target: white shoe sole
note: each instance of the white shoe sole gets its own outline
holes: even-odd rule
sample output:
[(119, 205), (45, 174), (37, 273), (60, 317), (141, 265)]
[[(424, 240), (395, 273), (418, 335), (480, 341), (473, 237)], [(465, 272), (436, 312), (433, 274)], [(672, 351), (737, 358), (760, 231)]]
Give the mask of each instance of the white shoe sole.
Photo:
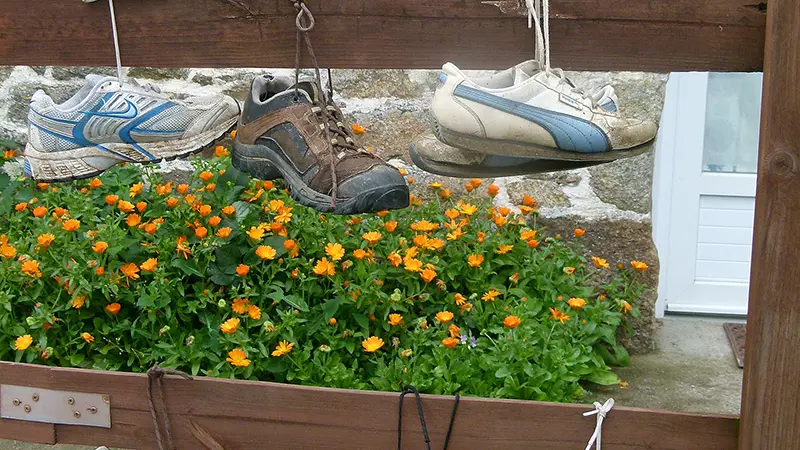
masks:
[(25, 147), (23, 166), (28, 176), (40, 182), (61, 182), (88, 178), (96, 176), (114, 165), (124, 162), (141, 163), (149, 163), (186, 157), (199, 152), (214, 144), (235, 127), (239, 117), (235, 117), (217, 127), (187, 139), (138, 144), (139, 146), (152, 155), (152, 159), (135, 149), (132, 145), (125, 143), (114, 143), (102, 144), (108, 151), (95, 147), (84, 147), (66, 151), (46, 152), (38, 150), (29, 143)]

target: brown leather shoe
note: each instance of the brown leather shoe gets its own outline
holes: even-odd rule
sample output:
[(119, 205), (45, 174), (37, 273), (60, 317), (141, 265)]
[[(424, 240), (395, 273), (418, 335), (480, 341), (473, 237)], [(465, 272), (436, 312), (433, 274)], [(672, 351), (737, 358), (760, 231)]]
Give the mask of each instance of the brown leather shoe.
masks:
[(316, 82), (306, 81), (295, 84), (288, 78), (277, 78), (268, 75), (258, 77), (254, 80), (240, 119), (233, 147), (232, 160), (235, 167), (257, 178), (267, 180), (282, 178), (286, 181), (292, 196), (302, 204), (324, 212), (343, 214), (353, 214), (405, 208), (409, 203), (409, 192), (404, 178), (397, 170), (363, 148), (344, 121), (340, 110), (330, 101), (326, 104)]

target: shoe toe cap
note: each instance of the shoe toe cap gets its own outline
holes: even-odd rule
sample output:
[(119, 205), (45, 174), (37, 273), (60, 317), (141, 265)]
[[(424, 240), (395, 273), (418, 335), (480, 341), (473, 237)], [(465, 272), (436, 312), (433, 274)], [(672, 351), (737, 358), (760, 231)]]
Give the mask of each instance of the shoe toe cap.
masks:
[(647, 143), (655, 138), (657, 133), (657, 126), (655, 122), (650, 120), (632, 120), (615, 127), (610, 134), (613, 150), (619, 150), (628, 149), (642, 145)]
[(385, 164), (381, 164), (348, 179), (340, 184), (338, 190), (338, 198), (354, 199), (354, 210), (361, 212), (375, 212), (384, 210), (401, 209), (409, 206), (409, 191), (404, 177), (395, 168)]

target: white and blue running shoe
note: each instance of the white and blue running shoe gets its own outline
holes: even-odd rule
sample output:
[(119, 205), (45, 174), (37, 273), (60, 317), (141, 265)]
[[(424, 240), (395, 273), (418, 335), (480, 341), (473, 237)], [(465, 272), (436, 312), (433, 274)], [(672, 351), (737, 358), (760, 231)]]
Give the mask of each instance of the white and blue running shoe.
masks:
[(134, 80), (120, 84), (118, 78), (88, 75), (86, 85), (67, 101), (59, 105), (42, 91), (36, 91), (31, 100), (29, 115), (29, 136), (24, 155), (23, 165), (26, 173), (37, 181), (58, 182), (92, 177), (121, 162), (145, 163), (188, 156), (212, 145), (235, 127), (240, 111), (240, 103), (228, 96), (191, 97), (181, 101), (170, 100), (152, 85), (141, 85)]

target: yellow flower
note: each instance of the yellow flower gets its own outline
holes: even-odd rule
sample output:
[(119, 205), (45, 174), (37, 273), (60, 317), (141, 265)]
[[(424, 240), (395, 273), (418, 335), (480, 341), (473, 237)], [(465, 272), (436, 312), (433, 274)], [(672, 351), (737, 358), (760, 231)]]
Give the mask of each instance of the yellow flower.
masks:
[(570, 298), (567, 302), (570, 307), (574, 309), (579, 310), (583, 308), (586, 304), (585, 300), (581, 298)]
[(485, 293), (482, 297), (482, 300), (487, 301), (494, 301), (500, 294), (500, 292), (494, 289), (490, 289), (489, 291)]
[(353, 255), (356, 259), (361, 260), (368, 255), (367, 254), (363, 249), (358, 249), (353, 252)]
[(405, 260), (405, 270), (406, 270), (410, 272), (420, 272), (422, 269), (422, 262), (419, 260), (414, 258), (410, 258)]
[(239, 349), (234, 349), (228, 353), (228, 358), (225, 360), (232, 365), (238, 367), (248, 367), (251, 361), (248, 359), (246, 359), (247, 355), (243, 350)]
[(563, 268), (563, 272), (568, 275), (570, 276), (574, 274), (575, 268), (570, 266), (568, 267)]
[(158, 263), (157, 259), (153, 258), (150, 258), (144, 262), (140, 265), (141, 270), (145, 272), (153, 272), (156, 268)]
[(428, 239), (425, 243), (425, 245), (424, 245), (426, 249), (434, 251), (439, 249), (443, 247), (445, 242), (437, 238), (432, 238), (434, 239)]
[(459, 227), (454, 230), (446, 235), (447, 240), (452, 241), (454, 241), (460, 239), (465, 234), (462, 229), (462, 228)]
[(382, 234), (376, 231), (372, 231), (366, 233), (362, 235), (362, 238), (370, 244), (375, 244), (380, 241), (382, 238)]
[(220, 325), (220, 329), (223, 333), (228, 334), (232, 334), (236, 332), (241, 319), (235, 318), (231, 318), (224, 322)]
[(454, 317), (454, 316), (451, 312), (447, 311), (440, 311), (442, 312), (438, 312), (435, 316), (435, 319), (440, 323), (446, 323), (451, 321)]
[(478, 267), (483, 263), (484, 259), (483, 255), (479, 255), (473, 254), (468, 257), (468, 265), (474, 268), (474, 267)]
[(430, 267), (426, 267), (420, 274), (421, 278), (427, 283), (431, 282), (436, 276), (437, 274), (434, 269)]
[(372, 336), (367, 339), (362, 341), (362, 346), (365, 352), (371, 353), (375, 352), (379, 349), (384, 345), (384, 341), (382, 339), (375, 336)]
[(409, 259), (414, 258), (418, 255), (419, 249), (415, 247), (411, 247), (405, 250), (405, 255), (404, 260), (408, 260)]
[(394, 314), (389, 314), (388, 319), (389, 317), (388, 323), (392, 326), (397, 326), (402, 324), (403, 322), (403, 318), (401, 314), (400, 314), (392, 313)]
[(47, 247), (52, 244), (55, 238), (56, 237), (52, 234), (46, 233), (37, 237), (38, 244), (43, 247)]
[(255, 305), (249, 305), (247, 311), (249, 317), (254, 320), (260, 320), (261, 316), (261, 310)]
[(521, 321), (518, 316), (512, 315), (511, 316), (507, 316), (504, 320), (504, 324), (507, 328), (512, 329), (516, 328), (521, 322)]
[(122, 266), (120, 270), (127, 278), (137, 280), (135, 279), (139, 279), (139, 269), (135, 263), (129, 263)]
[(341, 260), (344, 256), (345, 252), (341, 244), (337, 243), (328, 243), (325, 248), (325, 252), (333, 261), (337, 261)]
[(33, 278), (41, 278), (42, 275), (39, 269), (39, 262), (35, 260), (27, 260), (22, 263), (21, 267), (21, 271), (26, 275)]
[(632, 305), (626, 301), (622, 301), (620, 304), (620, 311), (623, 312), (627, 312), (631, 310), (632, 309)]
[(282, 224), (290, 223), (293, 215), (292, 212), (292, 208), (284, 207), (279, 210), (278, 214), (275, 219), (275, 221)]
[(80, 222), (77, 220), (73, 219), (69, 219), (62, 224), (63, 229), (70, 232), (75, 231), (80, 227)]
[(442, 184), (437, 182), (434, 182), (429, 184), (429, 187), (435, 190), (436, 190), (440, 189), (443, 185)]
[(274, 351), (270, 354), (275, 357), (279, 357), (290, 353), (294, 345), (295, 344), (285, 341), (281, 341), (276, 347)]
[(84, 296), (76, 296), (72, 301), (72, 308), (77, 309), (79, 309), (83, 307), (85, 303), (86, 297)]
[(81, 335), (81, 338), (87, 343), (92, 343), (95, 339), (91, 334), (87, 332), (83, 332)]
[(533, 240), (536, 236), (537, 232), (535, 230), (525, 229), (520, 231), (520, 240), (524, 241), (528, 241)]
[(262, 239), (265, 233), (265, 230), (260, 227), (251, 227), (247, 234), (252, 240), (259, 241)]
[(636, 271), (641, 272), (646, 271), (644, 270), (648, 269), (648, 265), (646, 263), (639, 261), (631, 261), (631, 265)]
[(411, 224), (410, 227), (413, 231), (426, 232), (436, 231), (439, 227), (439, 225), (430, 222), (426, 220), (421, 220)]
[(449, 209), (445, 211), (445, 216), (449, 218), (447, 219), (454, 220), (460, 215), (458, 214), (460, 214), (458, 210), (454, 209)]
[(456, 293), (454, 296), (454, 298), (456, 305), (460, 306), (464, 306), (462, 305), (466, 304), (467, 299), (461, 294), (460, 293)]
[(523, 205), (519, 207), (520, 211), (522, 214), (527, 216), (528, 215), (535, 210), (534, 209), (534, 208), (527, 206)]
[(467, 203), (463, 203), (463, 202), (459, 204), (459, 209), (461, 213), (470, 216), (477, 212), (477, 206)]
[(17, 256), (16, 255), (17, 253), (16, 249), (12, 246), (6, 244), (0, 245), (0, 256), (7, 259), (12, 259)]
[(426, 246), (428, 238), (424, 235), (415, 235), (414, 239), (413, 237), (413, 242), (415, 246), (422, 248)]
[(133, 211), (135, 207), (132, 203), (124, 200), (120, 201), (117, 206), (122, 212), (129, 213)]
[(238, 276), (242, 277), (246, 276), (249, 272), (249, 266), (244, 264), (239, 264), (236, 269), (236, 272)]
[(263, 260), (273, 260), (277, 254), (276, 250), (272, 247), (267, 245), (266, 247), (262, 245), (257, 248), (255, 252), (257, 256)]
[(130, 189), (129, 194), (130, 197), (134, 197), (142, 192), (143, 187), (143, 183), (137, 183), (133, 185), (132, 185)]
[(452, 324), (448, 327), (448, 331), (451, 338), (455, 338), (460, 336), (460, 328), (454, 324)]
[(15, 350), (21, 351), (25, 350), (32, 344), (33, 340), (32, 336), (28, 334), (16, 338), (15, 343)]
[(176, 243), (176, 251), (178, 256), (183, 256), (185, 260), (189, 258), (187, 257), (192, 254), (191, 250), (186, 246), (187, 238), (182, 235), (177, 238)]
[(509, 252), (513, 249), (513, 245), (500, 245), (496, 251), (497, 254), (505, 254)]
[(402, 262), (402, 258), (398, 253), (394, 252), (393, 252), (388, 255), (387, 260), (395, 267), (399, 267)]
[(570, 316), (569, 316), (565, 313), (564, 313), (557, 309), (553, 308), (548, 308), (551, 313), (551, 320), (557, 320), (561, 322), (561, 324), (564, 324), (565, 322), (570, 320)]
[(316, 263), (313, 270), (316, 274), (320, 276), (327, 275), (331, 276), (335, 274), (335, 265), (327, 260), (327, 258), (323, 258)]
[(337, 324), (337, 319), (336, 319), (332, 317), (328, 321), (328, 323), (332, 326)]
[(594, 256), (591, 257), (591, 258), (595, 266), (596, 267), (600, 269), (609, 268), (609, 265), (605, 259)]
[(233, 299), (231, 307), (234, 312), (238, 314), (246, 314), (249, 301), (248, 299)]

